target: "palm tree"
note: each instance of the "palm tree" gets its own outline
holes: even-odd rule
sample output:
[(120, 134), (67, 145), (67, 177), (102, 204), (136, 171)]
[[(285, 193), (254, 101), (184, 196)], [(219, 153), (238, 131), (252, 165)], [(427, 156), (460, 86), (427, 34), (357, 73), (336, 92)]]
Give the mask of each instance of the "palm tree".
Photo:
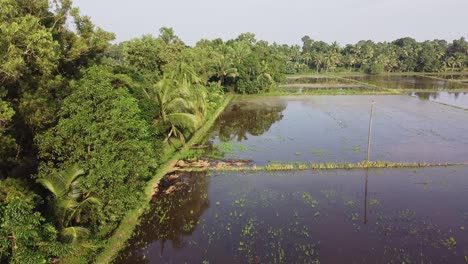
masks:
[(259, 80), (260, 85), (262, 88), (263, 89), (268, 85), (267, 90), (271, 90), (270, 89), (273, 79), (269, 72), (270, 72), (268, 63), (263, 60), (262, 59), (261, 64), (260, 71), (258, 76), (257, 77), (258, 82)]
[(454, 54), (454, 66), (458, 68), (460, 72), (461, 70), (462, 72), (465, 63), (465, 59), (466, 59), (464, 54), (459, 52), (458, 52)]
[(221, 85), (224, 85), (226, 77), (236, 78), (238, 75), (237, 69), (233, 66), (232, 60), (225, 55), (223, 54), (219, 54), (218, 58), (217, 58), (215, 67), (216, 73), (216, 74), (219, 79), (218, 83)]
[(43, 178), (38, 179), (37, 182), (39, 183), (52, 193), (53, 197), (52, 207), (56, 218), (57, 224), (63, 239), (69, 242), (74, 243), (87, 236), (89, 232), (86, 228), (78, 226), (73, 226), (73, 224), (80, 224), (82, 215), (85, 211), (90, 209), (94, 206), (100, 204), (99, 198), (94, 197), (89, 193), (84, 194), (81, 188), (79, 179), (85, 172), (76, 165), (74, 165), (59, 173), (55, 174), (50, 174)]
[(316, 56), (313, 57), (313, 61), (316, 66), (316, 70), (318, 74), (319, 71), (319, 68), (324, 64), (326, 57), (325, 59), (325, 54), (321, 52), (318, 53), (314, 55)]
[(201, 123), (201, 118), (196, 113), (196, 106), (193, 102), (193, 94), (190, 90), (190, 85), (187, 80), (173, 79), (166, 76), (160, 81), (151, 87), (147, 93), (148, 98), (155, 100), (159, 107), (159, 114), (154, 123), (156, 125), (161, 122), (169, 126), (168, 132), (164, 142), (168, 142), (171, 137), (175, 136), (185, 142), (184, 131), (185, 129), (192, 133)]
[(449, 57), (445, 59), (445, 63), (446, 67), (449, 67), (453, 73), (454, 69), (454, 68), (456, 64), (456, 61), (454, 57), (452, 56)]
[(326, 67), (326, 72), (328, 72), (330, 68), (334, 69), (339, 62), (339, 54), (334, 51), (330, 51), (332, 52), (328, 52), (325, 56), (324, 64)]
[(245, 58), (251, 53), (250, 47), (244, 42), (236, 42), (233, 47), (232, 52), (232, 56), (234, 61), (237, 65), (242, 63)]

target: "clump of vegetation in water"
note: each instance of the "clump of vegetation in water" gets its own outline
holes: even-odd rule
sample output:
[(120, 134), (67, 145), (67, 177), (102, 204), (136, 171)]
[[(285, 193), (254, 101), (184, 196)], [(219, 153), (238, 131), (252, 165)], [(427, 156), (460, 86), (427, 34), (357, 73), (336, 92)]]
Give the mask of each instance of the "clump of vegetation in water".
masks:
[(318, 205), (318, 201), (312, 198), (311, 194), (306, 192), (303, 192), (302, 194), (302, 198), (305, 203), (311, 207), (314, 208)]
[(456, 248), (457, 243), (455, 239), (456, 238), (451, 237), (449, 238), (448, 238), (442, 241), (442, 242), (447, 248), (447, 249), (451, 250)]

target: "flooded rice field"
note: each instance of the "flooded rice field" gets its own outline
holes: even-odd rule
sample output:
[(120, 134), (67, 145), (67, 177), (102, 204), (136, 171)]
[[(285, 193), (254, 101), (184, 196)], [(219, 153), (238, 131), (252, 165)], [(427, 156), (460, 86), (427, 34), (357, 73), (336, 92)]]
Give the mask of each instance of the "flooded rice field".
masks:
[(467, 111), (404, 95), (396, 96), (311, 96), (289, 97), (271, 97), (239, 99), (232, 102), (218, 120), (214, 127), (210, 138), (224, 154), (225, 159), (251, 159), (257, 165), (262, 166), (274, 161), (289, 162), (295, 161), (315, 163), (332, 162), (358, 162), (364, 160), (366, 155), (370, 104), (375, 101), (374, 121), (371, 145), (371, 160), (382, 160), (396, 162), (468, 162), (468, 132)]
[(311, 92), (333, 90), (333, 93), (337, 93), (341, 90), (342, 91), (349, 90), (353, 90), (353, 92), (359, 91), (364, 92), (374, 91), (377, 89), (362, 84), (348, 83), (350, 84), (344, 83), (338, 83), (334, 84), (291, 84), (281, 85), (278, 87), (280, 92), (286, 92), (289, 94), (294, 93), (301, 94)]
[(466, 83), (468, 83), (468, 75), (464, 74), (438, 74), (433, 76), (445, 79), (455, 81)]
[(335, 77), (337, 78), (329, 77), (303, 77), (300, 76), (296, 77), (289, 77), (286, 84), (283, 84), (279, 86), (280, 91), (294, 92), (301, 93), (311, 91), (331, 89), (337, 90), (341, 89), (346, 90), (350, 89), (355, 90), (374, 90), (375, 88), (369, 86), (361, 83), (357, 83), (347, 79), (343, 78)]
[[(235, 171), (175, 172), (166, 176), (160, 183), (150, 209), (143, 217), (127, 247), (121, 251), (114, 263), (468, 263), (468, 166), (440, 166), (422, 168), (280, 171)], [(365, 159), (370, 105), (375, 100), (371, 152), (370, 159), (399, 162), (464, 163), (468, 161), (468, 111), (426, 99), (455, 95), (451, 93), (425, 94), (415, 93), (410, 96), (303, 96), (238, 98), (231, 102), (216, 122), (207, 140), (214, 144), (213, 155), (220, 155), (218, 159), (249, 159), (258, 165), (265, 165), (275, 161), (315, 163), (332, 162), (359, 162)]]
[(325, 76), (294, 76), (292, 77), (288, 77), (287, 79), (287, 83), (290, 84), (336, 84), (351, 83), (353, 82), (342, 78), (338, 78)]
[(459, 107), (464, 109), (468, 109), (468, 92), (414, 92), (409, 95), (417, 97), (422, 100), (427, 100), (444, 104), (452, 106)]
[(379, 86), (384, 88), (412, 90), (419, 89), (441, 90), (448, 89), (468, 89), (468, 84), (460, 82), (453, 82), (441, 79), (437, 79), (433, 78), (416, 75), (411, 76), (411, 75), (400, 76), (398, 75), (368, 75), (364, 76), (350, 76), (346, 78), (370, 84)]
[(229, 172), (196, 173), (185, 175), (187, 187), (183, 192), (159, 196), (158, 200), (144, 217), (129, 245), (120, 255), (115, 263), (434, 263), (466, 263), (468, 252), (468, 193), (467, 167), (435, 167), (420, 169), (341, 170), (286, 172)]

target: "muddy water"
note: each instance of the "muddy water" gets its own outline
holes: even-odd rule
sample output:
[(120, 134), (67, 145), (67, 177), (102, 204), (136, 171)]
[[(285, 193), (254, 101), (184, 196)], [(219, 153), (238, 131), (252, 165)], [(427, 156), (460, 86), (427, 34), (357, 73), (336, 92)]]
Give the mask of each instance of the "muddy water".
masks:
[(464, 109), (468, 109), (468, 92), (415, 92), (410, 94), (411, 95), (417, 97), (422, 100), (427, 100), (440, 103), (449, 105), (462, 108)]
[(327, 162), (358, 162), (364, 160), (366, 156), (370, 103), (376, 101), (370, 159), (398, 162), (468, 162), (468, 156), (468, 113), (464, 110), (408, 96), (401, 96), (313, 96), (291, 97), (268, 97), (241, 99), (232, 102), (216, 123), (210, 136), (211, 140), (224, 154), (225, 159), (252, 159), (256, 165), (264, 165), (274, 161), (288, 162), (293, 161), (318, 163)]
[(416, 75), (412, 76), (381, 75), (373, 76), (367, 75), (369, 76), (351, 76), (346, 78), (357, 80), (362, 82), (371, 84), (386, 88), (397, 89), (406, 89), (410, 90), (419, 89), (435, 89), (439, 90), (450, 89), (463, 89), (468, 88), (468, 84), (460, 82), (451, 82), (439, 79), (435, 79)]
[(468, 257), (468, 167), (436, 167), (419, 169), (343, 170), (286, 172), (224, 173), (218, 172), (208, 175), (199, 173), (191, 175), (190, 187), (185, 192), (161, 197), (144, 217), (129, 245), (119, 256), (116, 263), (313, 263), (318, 260), (322, 263), (465, 263)]

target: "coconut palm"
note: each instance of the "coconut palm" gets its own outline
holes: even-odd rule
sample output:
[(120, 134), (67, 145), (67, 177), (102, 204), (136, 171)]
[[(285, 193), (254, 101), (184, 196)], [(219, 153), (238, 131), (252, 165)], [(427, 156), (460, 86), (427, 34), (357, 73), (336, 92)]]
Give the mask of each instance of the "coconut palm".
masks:
[(196, 106), (193, 99), (193, 92), (190, 91), (190, 85), (187, 80), (180, 80), (172, 79), (168, 77), (164, 77), (161, 81), (151, 87), (147, 92), (147, 96), (158, 104), (159, 108), (159, 114), (155, 119), (154, 125), (161, 123), (168, 125), (169, 128), (164, 142), (168, 142), (171, 137), (176, 137), (185, 142), (184, 130), (192, 132), (201, 124), (201, 118), (196, 113)]
[(52, 193), (53, 196), (52, 207), (55, 214), (57, 225), (60, 230), (60, 233), (63, 239), (73, 243), (88, 235), (89, 231), (85, 228), (80, 226), (72, 226), (75, 224), (80, 224), (82, 215), (88, 210), (94, 206), (100, 204), (99, 198), (94, 197), (89, 193), (84, 194), (81, 188), (79, 178), (84, 175), (84, 171), (75, 165), (55, 174), (50, 174), (45, 177), (38, 179), (37, 182), (39, 183)]
[(273, 81), (273, 79), (270, 73), (269, 74), (270, 71), (268, 63), (262, 59), (259, 74), (257, 77), (257, 79), (259, 82), (262, 89), (265, 89), (270, 90), (271, 85)]
[(220, 85), (224, 85), (225, 81), (225, 79), (229, 77), (234, 78), (238, 76), (238, 72), (236, 68), (234, 66), (233, 68), (233, 63), (231, 59), (225, 55), (223, 54), (219, 54), (218, 59), (217, 57), (215, 66), (216, 74), (219, 80), (218, 82)]
[(318, 53), (317, 52), (313, 58), (313, 61), (316, 66), (316, 70), (318, 74), (320, 68), (324, 63), (326, 59), (325, 54), (321, 52)]
[(185, 63), (181, 62), (182, 63), (178, 63), (174, 70), (168, 73), (168, 77), (173, 80), (175, 80), (177, 84), (182, 84), (182, 86), (189, 87), (188, 94), (188, 98), (193, 104), (193, 108), (194, 112), (200, 119), (204, 119), (208, 103), (207, 100), (207, 91), (205, 85), (202, 80), (197, 74), (193, 67)]

